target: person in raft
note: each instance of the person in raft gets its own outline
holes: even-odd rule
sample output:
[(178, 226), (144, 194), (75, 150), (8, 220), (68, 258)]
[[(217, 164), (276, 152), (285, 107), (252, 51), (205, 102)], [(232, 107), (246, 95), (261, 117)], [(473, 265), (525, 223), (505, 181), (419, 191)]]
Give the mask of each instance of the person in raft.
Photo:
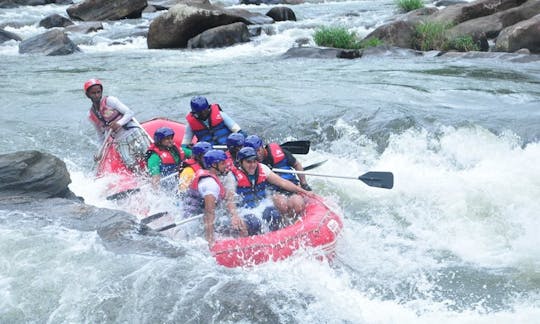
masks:
[(162, 188), (173, 191), (176, 190), (178, 184), (177, 177), (166, 177), (172, 174), (178, 172), (184, 158), (184, 152), (177, 147), (174, 142), (174, 130), (168, 127), (159, 127), (154, 133), (154, 143), (151, 144), (146, 153), (147, 169), (151, 179), (152, 186), (156, 189), (160, 187), (160, 182)]
[[(197, 171), (193, 180), (187, 192), (184, 204), (185, 217), (191, 217), (199, 214), (203, 214), (203, 221), (204, 235), (210, 246), (215, 242), (216, 233), (225, 235), (242, 236), (253, 235), (260, 231), (260, 223), (257, 218), (250, 216), (241, 218), (236, 209), (234, 198), (234, 181), (228, 170), (226, 162), (227, 156), (222, 150), (211, 150), (203, 155), (205, 168)], [(223, 206), (224, 204), (229, 214), (223, 212)]]
[[(257, 153), (258, 160), (271, 168), (275, 168), (295, 171), (303, 171), (303, 166), (289, 151), (283, 148), (278, 143), (269, 143), (265, 145), (260, 137), (256, 135), (249, 135), (244, 142), (244, 146), (253, 148)], [(278, 173), (281, 177), (294, 183), (301, 186), (304, 190), (311, 191), (312, 189), (307, 183), (305, 175), (299, 174), (296, 175), (291, 173)]]
[(190, 146), (195, 135), (198, 141), (205, 141), (215, 145), (225, 145), (228, 136), (232, 133), (240, 133), (247, 136), (236, 122), (223, 111), (219, 105), (215, 103), (210, 105), (205, 97), (201, 96), (196, 96), (191, 99), (190, 104), (191, 110), (186, 116), (187, 124), (182, 142), (182, 148), (185, 152), (188, 158), (191, 156)]
[(179, 192), (181, 193), (186, 192), (194, 177), (197, 171), (204, 168), (204, 163), (203, 158), (204, 154), (213, 148), (211, 144), (204, 141), (202, 141), (195, 144), (192, 148), (192, 153), (191, 157), (183, 161), (182, 170), (179, 176)]
[[(239, 206), (245, 208), (256, 208), (269, 195), (271, 195), (273, 203), (278, 212), (273, 211), (271, 207), (264, 210), (262, 218), (268, 223), (270, 230), (277, 230), (282, 223), (287, 224), (292, 222), (298, 217), (304, 214), (305, 204), (303, 197), (301, 195), (308, 197), (314, 196), (314, 194), (289, 181), (282, 178), (271, 170), (268, 166), (258, 162), (257, 158), (257, 154), (252, 147), (244, 147), (239, 151), (237, 156), (239, 167), (231, 169), (236, 181), (236, 193), (240, 196), (241, 200)], [(288, 196), (272, 191), (270, 185), (277, 187), (292, 193)], [(286, 219), (280, 222), (280, 215), (285, 215)]]
[[(150, 139), (144, 130), (133, 120), (134, 112), (115, 97), (111, 96), (103, 96), (103, 85), (99, 79), (90, 79), (84, 83), (83, 88), (87, 97), (91, 100), (92, 104), (89, 113), (89, 118), (98, 133), (99, 139), (102, 143), (108, 139), (106, 133), (111, 135), (115, 149), (119, 154), (123, 162), (130, 170), (141, 172), (140, 166), (142, 165), (145, 159), (145, 154), (150, 144)], [(102, 154), (96, 154), (93, 159), (97, 162), (102, 159)]]
[(245, 139), (244, 135), (240, 133), (231, 133), (227, 138), (226, 144), (227, 150), (225, 152), (228, 158), (227, 161), (230, 171), (233, 166), (237, 166), (237, 154), (242, 147), (243, 149)]

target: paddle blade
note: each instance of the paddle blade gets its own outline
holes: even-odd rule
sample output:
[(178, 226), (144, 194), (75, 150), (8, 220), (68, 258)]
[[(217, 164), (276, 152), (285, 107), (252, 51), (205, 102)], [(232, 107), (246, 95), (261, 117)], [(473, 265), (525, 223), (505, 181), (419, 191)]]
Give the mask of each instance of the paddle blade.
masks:
[(390, 172), (381, 172), (371, 171), (373, 172), (368, 172), (358, 177), (358, 179), (370, 186), (388, 189), (392, 189), (394, 180), (393, 174)]
[(142, 219), (141, 222), (143, 224), (148, 224), (159, 218), (160, 218), (168, 214), (168, 212), (162, 212), (154, 214)]
[(124, 199), (128, 197), (132, 194), (140, 191), (140, 188), (133, 188), (135, 189), (130, 189), (116, 193), (106, 197), (107, 200), (115, 200)]
[(329, 160), (325, 160), (309, 165), (303, 167), (303, 170), (306, 171), (316, 168), (327, 162)]
[(298, 141), (291, 141), (280, 144), (281, 147), (287, 150), (293, 154), (308, 154), (308, 153), (310, 149), (310, 141), (306, 140), (300, 140)]

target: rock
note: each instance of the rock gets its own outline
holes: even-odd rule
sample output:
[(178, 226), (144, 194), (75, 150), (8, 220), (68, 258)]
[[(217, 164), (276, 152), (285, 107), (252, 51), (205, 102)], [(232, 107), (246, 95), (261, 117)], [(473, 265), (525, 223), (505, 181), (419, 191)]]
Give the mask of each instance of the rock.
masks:
[(80, 50), (77, 45), (74, 44), (64, 32), (58, 29), (53, 29), (44, 33), (22, 41), (19, 45), (19, 54), (44, 54), (49, 56), (64, 55), (71, 54)]
[(71, 180), (69, 174), (63, 161), (49, 154), (36, 151), (22, 151), (20, 152), (0, 155), (0, 198), (23, 196), (34, 198), (49, 198), (54, 197), (71, 198), (75, 195), (67, 188)]
[(230, 24), (209, 29), (198, 35), (188, 41), (187, 48), (213, 48), (229, 46), (239, 43), (248, 42), (250, 39), (250, 34), (246, 25), (241, 22)]
[(43, 19), (39, 22), (39, 26), (49, 29), (55, 27), (64, 27), (69, 26), (75, 24), (70, 20), (60, 15), (56, 14), (52, 14)]
[(478, 0), (476, 1), (447, 7), (434, 14), (430, 19), (431, 21), (438, 22), (456, 24), (469, 20), (477, 18), (491, 15), (495, 13), (519, 6), (527, 1), (525, 0)]
[(540, 14), (539, 14), (529, 19), (503, 29), (497, 38), (495, 46), (496, 51), (514, 52), (524, 48), (528, 49), (532, 53), (540, 53)]
[(149, 1), (148, 2), (148, 6), (151, 6), (155, 8), (155, 9), (159, 11), (163, 10), (167, 10), (174, 6), (175, 5), (179, 4), (183, 4), (193, 6), (198, 6), (198, 7), (211, 5), (210, 1), (208, 0), (151, 0)]
[(400, 47), (405, 48), (412, 48), (413, 44), (413, 38), (415, 34), (415, 23), (409, 21), (399, 20), (381, 26), (373, 31), (367, 35), (364, 39), (377, 38), (387, 45)]
[(21, 6), (36, 6), (50, 4), (70, 4), (73, 2), (70, 0), (1, 0), (0, 3), (0, 8), (13, 8)]
[(186, 48), (189, 40), (194, 37), (209, 29), (238, 22), (249, 24), (249, 22), (242, 18), (232, 14), (217, 7), (212, 7), (212, 9), (204, 9), (181, 4), (173, 7), (163, 14), (155, 18), (150, 25), (147, 40), (148, 48), (152, 49), (163, 48)]
[(126, 18), (140, 18), (142, 12), (147, 5), (147, 0), (85, 0), (71, 6), (66, 10), (70, 18), (79, 20), (88, 21), (113, 20), (118, 20)]
[(354, 53), (358, 50), (347, 50), (335, 48), (311, 47), (304, 46), (302, 47), (296, 47), (290, 48), (287, 52), (283, 54), (283, 58), (300, 58), (298, 57), (307, 58), (321, 58), (325, 59), (332, 58), (352, 58), (361, 57), (362, 55), (361, 51), (358, 51), (358, 53)]
[(91, 32), (95, 32), (104, 28), (102, 23), (100, 22), (80, 22), (75, 25), (71, 25), (66, 27), (64, 30), (67, 32), (71, 32), (84, 33), (86, 34)]
[(3, 30), (5, 29), (0, 29), (0, 43), (11, 40), (21, 41), (22, 40), (21, 37), (20, 37), (14, 33)]
[(241, 4), (250, 5), (258, 5), (263, 4), (272, 5), (283, 4), (294, 5), (304, 3), (304, 0), (241, 0), (240, 2)]
[(292, 9), (288, 8), (289, 7), (277, 6), (279, 7), (274, 7), (267, 12), (266, 15), (270, 17), (275, 21), (296, 21), (296, 17), (295, 14)]

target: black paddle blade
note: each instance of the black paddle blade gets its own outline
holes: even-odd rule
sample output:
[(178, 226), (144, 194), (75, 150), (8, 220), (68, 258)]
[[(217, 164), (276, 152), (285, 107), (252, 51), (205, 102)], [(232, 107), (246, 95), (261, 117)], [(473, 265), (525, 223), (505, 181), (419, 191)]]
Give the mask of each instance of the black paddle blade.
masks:
[(130, 189), (116, 193), (106, 197), (107, 200), (115, 200), (124, 199), (128, 197), (132, 194), (140, 191), (140, 188), (133, 188), (135, 189)]
[(306, 171), (316, 168), (327, 162), (329, 160), (325, 160), (303, 167), (303, 170)]
[(167, 225), (158, 229), (155, 230), (158, 232), (160, 232), (165, 231), (169, 229), (173, 228), (177, 226), (175, 223), (173, 223), (168, 225)]
[(160, 218), (168, 214), (168, 212), (161, 212), (159, 213), (153, 214), (147, 217), (142, 219), (141, 222), (143, 224), (148, 224), (159, 218)]
[(293, 154), (308, 154), (308, 153), (310, 149), (310, 141), (306, 140), (300, 140), (298, 141), (291, 141), (280, 144), (281, 147), (287, 150)]
[(393, 174), (390, 172), (378, 172), (374, 171), (372, 172), (368, 172), (358, 177), (358, 179), (370, 186), (375, 187), (390, 189), (392, 189), (394, 180)]

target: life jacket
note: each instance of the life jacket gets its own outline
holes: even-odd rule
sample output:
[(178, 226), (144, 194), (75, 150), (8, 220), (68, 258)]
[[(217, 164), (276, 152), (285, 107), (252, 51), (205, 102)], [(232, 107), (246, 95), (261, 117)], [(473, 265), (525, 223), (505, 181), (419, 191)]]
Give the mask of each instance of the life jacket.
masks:
[(240, 168), (233, 167), (231, 170), (237, 181), (236, 193), (239, 194), (242, 199), (241, 203), (238, 205), (242, 207), (253, 208), (257, 207), (261, 200), (266, 197), (266, 190), (268, 183), (266, 176), (261, 170), (261, 164), (259, 163), (256, 170), (255, 179), (255, 183), (251, 183), (247, 174)]
[(106, 103), (107, 99), (107, 96), (104, 96), (101, 100), (99, 110), (97, 111), (91, 106), (89, 113), (89, 117), (90, 121), (100, 128), (103, 129), (108, 126), (113, 122), (122, 118), (123, 115), (115, 109), (108, 107)]
[(217, 104), (212, 104), (210, 107), (210, 115), (208, 119), (209, 126), (207, 126), (200, 120), (195, 117), (191, 112), (186, 115), (186, 119), (190, 127), (199, 141), (205, 141), (210, 143), (213, 145), (225, 145), (227, 138), (232, 132), (227, 128), (221, 115), (221, 107)]
[[(270, 165), (272, 168), (276, 168), (288, 170), (294, 170), (293, 166), (290, 166), (287, 158), (280, 145), (276, 143), (269, 143), (266, 147), (267, 151), (269, 155)], [(295, 175), (291, 173), (280, 173), (279, 175), (283, 178), (292, 182), (299, 185), (299, 181)]]
[(235, 159), (232, 156), (230, 152), (231, 151), (225, 151), (227, 158), (225, 161), (228, 169), (231, 170), (232, 170), (232, 168), (237, 166)]
[(199, 163), (199, 162), (194, 159), (194, 158), (190, 158), (183, 161), (183, 163), (182, 168), (190, 167), (192, 168), (194, 172), (196, 172), (201, 169), (202, 169), (202, 167)]
[(187, 191), (186, 197), (184, 201), (184, 212), (188, 215), (195, 215), (199, 214), (204, 213), (204, 199), (199, 192), (198, 187), (200, 180), (207, 177), (211, 177), (218, 183), (220, 190), (218, 200), (221, 201), (225, 198), (225, 189), (223, 185), (217, 176), (204, 169), (199, 169), (195, 174), (194, 178), (189, 187)]
[[(157, 154), (161, 160), (160, 169), (160, 173), (162, 176), (166, 176), (175, 172), (178, 171), (178, 167), (184, 159), (184, 151), (180, 150), (175, 146), (168, 148), (158, 146), (154, 143), (150, 145), (146, 154), (146, 158), (147, 162), (153, 152)], [(177, 152), (176, 153), (179, 158), (178, 163), (174, 158), (173, 152)]]

